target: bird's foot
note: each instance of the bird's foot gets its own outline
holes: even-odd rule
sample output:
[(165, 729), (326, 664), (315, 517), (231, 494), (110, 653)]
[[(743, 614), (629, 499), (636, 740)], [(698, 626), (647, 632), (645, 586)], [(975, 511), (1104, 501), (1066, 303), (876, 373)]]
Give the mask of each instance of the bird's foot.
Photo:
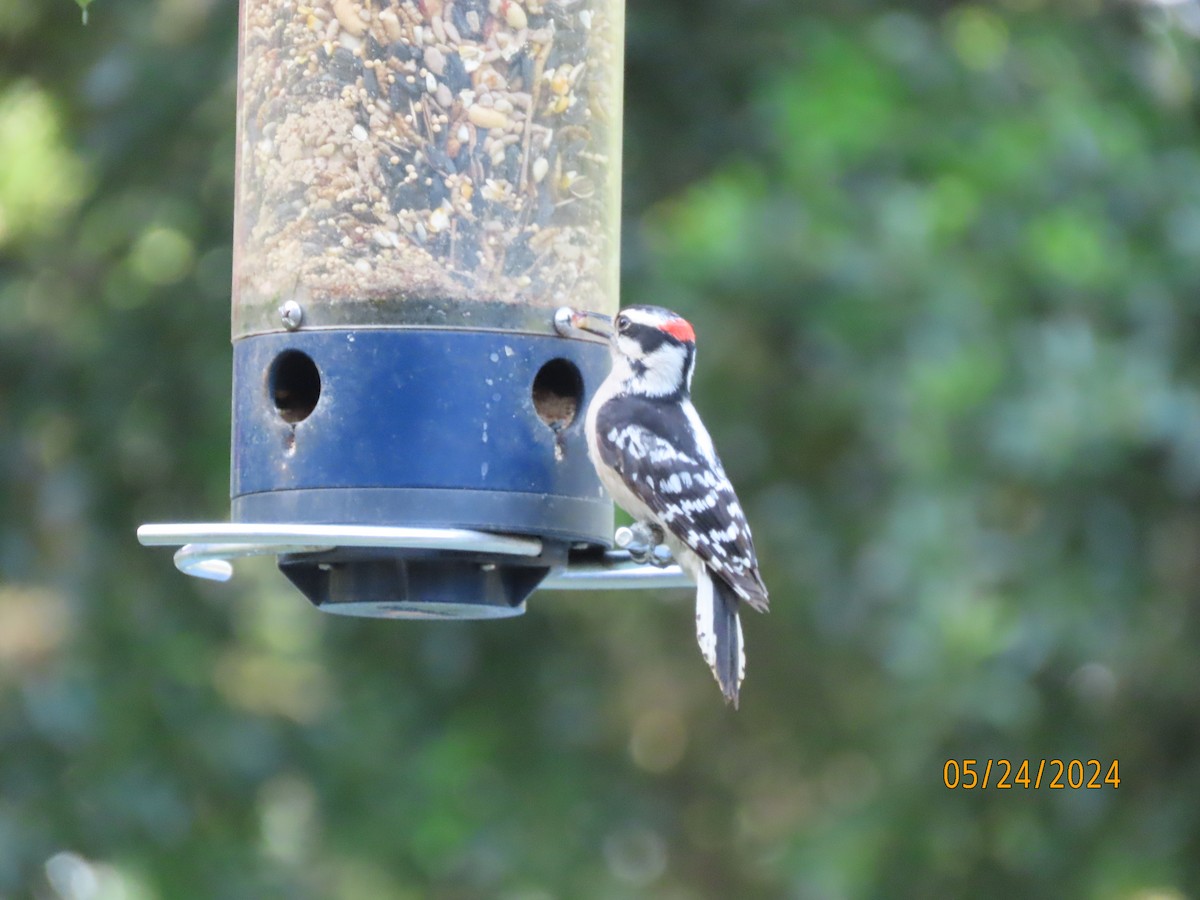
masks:
[(662, 568), (672, 565), (674, 561), (671, 551), (665, 543), (665, 534), (659, 526), (650, 523), (638, 522), (631, 526), (617, 529), (614, 537), (617, 546), (627, 551), (633, 561), (643, 565), (647, 564)]

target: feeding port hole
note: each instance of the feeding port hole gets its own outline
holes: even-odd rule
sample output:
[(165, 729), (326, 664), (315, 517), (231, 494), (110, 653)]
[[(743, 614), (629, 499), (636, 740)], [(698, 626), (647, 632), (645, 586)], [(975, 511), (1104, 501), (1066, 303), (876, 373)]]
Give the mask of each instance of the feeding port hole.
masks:
[(317, 366), (307, 354), (297, 350), (286, 350), (278, 355), (271, 364), (268, 375), (268, 389), (272, 400), (281, 418), (288, 423), (295, 424), (307, 418), (315, 409), (321, 393), (321, 378)]
[(543, 422), (555, 432), (560, 432), (574, 421), (582, 403), (584, 388), (582, 376), (578, 368), (568, 360), (557, 357), (543, 365), (535, 376), (532, 387), (532, 400), (536, 413)]

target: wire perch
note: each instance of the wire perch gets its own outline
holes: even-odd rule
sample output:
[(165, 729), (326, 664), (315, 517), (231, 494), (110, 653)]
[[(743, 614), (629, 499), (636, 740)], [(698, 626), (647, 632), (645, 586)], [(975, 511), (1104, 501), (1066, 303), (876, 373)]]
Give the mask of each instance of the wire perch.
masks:
[[(347, 547), (453, 551), (535, 557), (543, 551), (539, 538), (499, 534), (465, 529), (328, 525), (279, 525), (244, 523), (204, 523), (196, 524), (147, 524), (137, 530), (139, 542), (146, 546), (178, 546), (173, 562), (184, 575), (225, 582), (233, 576), (233, 560), (240, 558), (326, 551)], [(541, 584), (542, 589), (576, 590), (660, 589), (692, 586), (689, 578), (670, 558), (668, 549), (643, 525), (618, 529), (614, 539), (620, 549), (599, 554), (573, 554), (565, 567), (554, 568)]]

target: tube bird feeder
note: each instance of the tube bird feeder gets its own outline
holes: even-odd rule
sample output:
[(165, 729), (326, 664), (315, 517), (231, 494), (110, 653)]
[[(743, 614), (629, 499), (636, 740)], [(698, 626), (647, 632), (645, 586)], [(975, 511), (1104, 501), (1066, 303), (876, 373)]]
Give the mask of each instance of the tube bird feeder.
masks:
[[(553, 573), (552, 583), (613, 581), (625, 558), (602, 554), (611, 543), (612, 509), (587, 459), (582, 424), (584, 407), (609, 366), (605, 344), (555, 329), (555, 311), (566, 306), (612, 315), (618, 306), (623, 0), (241, 0), (232, 325), (233, 354), (231, 526), (143, 526), (145, 543), (186, 543), (176, 562), (192, 574), (227, 577), (229, 557), (257, 553), (277, 555), (282, 572), (321, 609), (357, 615), (491, 617), (520, 613), (526, 597)], [(626, 571), (662, 584), (681, 582), (677, 569)]]

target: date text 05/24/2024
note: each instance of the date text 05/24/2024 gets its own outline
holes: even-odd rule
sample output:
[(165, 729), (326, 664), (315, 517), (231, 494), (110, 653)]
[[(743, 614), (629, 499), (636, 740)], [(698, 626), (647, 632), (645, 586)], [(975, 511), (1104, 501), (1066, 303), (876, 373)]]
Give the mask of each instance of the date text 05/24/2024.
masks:
[(1118, 788), (1120, 783), (1119, 763), (1116, 759), (1106, 762), (1096, 759), (1036, 759), (1012, 760), (1003, 758), (980, 760), (968, 758), (958, 759), (947, 759), (943, 769), (943, 781), (945, 788), (953, 790), (993, 789), (1089, 789)]

